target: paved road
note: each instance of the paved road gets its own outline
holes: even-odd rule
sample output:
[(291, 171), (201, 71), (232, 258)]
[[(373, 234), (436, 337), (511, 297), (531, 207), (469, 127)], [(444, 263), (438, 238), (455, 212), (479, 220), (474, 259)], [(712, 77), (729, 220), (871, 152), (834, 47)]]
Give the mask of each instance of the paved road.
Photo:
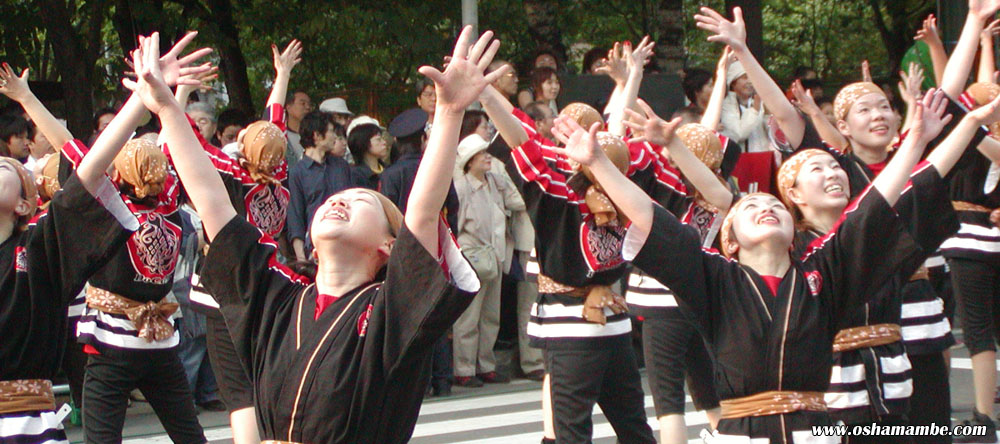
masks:
[[(510, 384), (488, 386), (481, 389), (456, 388), (454, 396), (444, 399), (429, 399), (424, 403), (411, 443), (416, 444), (456, 443), (499, 444), (536, 443), (540, 442), (542, 426), (541, 417), (540, 384), (524, 380), (516, 380)], [(971, 368), (966, 349), (957, 346), (953, 351), (951, 382), (952, 388), (953, 421), (958, 422), (971, 416)], [(130, 409), (125, 431), (126, 444), (155, 443), (170, 443), (148, 405), (139, 402)], [(226, 415), (217, 413), (203, 413), (200, 418), (211, 444), (231, 444), (231, 434), (226, 425)], [(599, 444), (614, 443), (614, 432), (598, 408), (594, 410), (594, 442)], [(708, 422), (703, 414), (694, 411), (688, 398), (687, 409), (688, 437), (691, 443), (701, 443), (698, 435)], [(654, 431), (658, 429), (651, 397), (646, 395), (646, 412)], [(71, 426), (67, 430), (71, 442), (82, 442), (82, 433), (79, 427)]]

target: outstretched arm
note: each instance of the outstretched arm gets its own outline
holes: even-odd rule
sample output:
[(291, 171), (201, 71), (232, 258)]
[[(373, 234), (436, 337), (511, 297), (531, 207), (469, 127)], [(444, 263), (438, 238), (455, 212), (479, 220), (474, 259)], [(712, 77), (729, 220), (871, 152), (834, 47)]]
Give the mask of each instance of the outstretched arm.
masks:
[(936, 137), (951, 119), (951, 115), (944, 115), (948, 98), (942, 93), (931, 89), (921, 102), (915, 104), (913, 125), (909, 136), (905, 138), (900, 148), (883, 171), (872, 183), (873, 188), (879, 192), (890, 206), (895, 204), (909, 179), (910, 173), (919, 160), (928, 143)]
[(1000, 120), (1000, 96), (991, 102), (969, 112), (964, 117), (938, 146), (925, 159), (936, 168), (940, 176), (946, 177), (961, 157), (976, 133), (984, 125), (990, 125)]
[(509, 147), (517, 147), (528, 141), (529, 136), (519, 120), (512, 113), (514, 107), (503, 94), (498, 91), (492, 86), (487, 86), (484, 90), (479, 99), (490, 120), (497, 129), (499, 133)]
[(450, 62), (443, 73), (432, 66), (422, 66), (418, 71), (434, 81), (437, 98), (433, 124), (425, 152), (415, 177), (408, 202), (405, 223), (416, 239), (432, 254), (437, 255), (439, 246), (438, 232), (440, 213), (448, 192), (455, 163), (459, 132), (465, 109), (476, 100), (484, 89), (510, 69), (508, 64), (487, 75), (483, 74), (499, 48), (499, 40), (491, 42), (494, 33), (487, 31), (473, 44), (472, 26), (466, 26), (459, 37)]
[(847, 140), (827, 118), (820, 108), (815, 102), (810, 91), (806, 90), (802, 85), (800, 80), (795, 80), (792, 85), (791, 89), (800, 110), (809, 118), (817, 132), (824, 142), (838, 150), (842, 151), (847, 148), (849, 144)]
[(980, 35), (980, 57), (977, 78), (977, 82), (983, 82), (988, 83), (993, 82), (993, 76), (996, 69), (993, 42), (993, 38), (1000, 30), (1000, 20), (995, 20), (983, 29)]
[(699, 14), (694, 15), (699, 28), (713, 33), (707, 40), (722, 43), (730, 46), (740, 61), (755, 89), (762, 99), (767, 109), (776, 119), (781, 129), (792, 146), (797, 146), (801, 143), (805, 130), (805, 123), (794, 107), (785, 96), (781, 89), (767, 73), (749, 50), (746, 44), (746, 31), (741, 9), (737, 7), (733, 9), (734, 20), (730, 21), (715, 11), (706, 7), (702, 7)]
[(59, 122), (30, 90), (28, 84), (29, 69), (24, 69), (19, 78), (7, 63), (3, 63), (0, 72), (0, 93), (19, 103), (52, 146), (58, 149), (74, 138), (68, 129)]
[(175, 91), (175, 98), (182, 108), (186, 108), (191, 94), (199, 88), (204, 88), (203, 91), (210, 89), (206, 84), (218, 78), (218, 67), (213, 66), (210, 70), (190, 77), (195, 80), (199, 81), (202, 85), (188, 84), (184, 84), (178, 85)]
[(302, 46), (300, 41), (293, 39), (283, 51), (279, 53), (276, 44), (271, 46), (276, 74), (273, 87), (267, 101), (268, 107), (274, 104), (284, 105), (286, 101), (287, 91), (289, 81), (292, 69), (301, 61)]
[(904, 132), (910, 128), (913, 123), (916, 104), (921, 99), (921, 87), (924, 78), (923, 69), (919, 64), (911, 62), (909, 68), (908, 73), (900, 71), (901, 80), (898, 84), (900, 96), (907, 106), (906, 116), (900, 132)]
[(608, 124), (608, 132), (623, 137), (625, 133), (625, 127), (622, 122), (625, 118), (625, 109), (635, 109), (639, 88), (642, 82), (644, 66), (653, 52), (654, 43), (646, 35), (634, 51), (630, 51), (630, 45), (626, 44), (625, 49), (626, 66), (628, 67), (628, 76), (620, 97), (619, 103), (612, 109)]
[(726, 93), (726, 80), (729, 63), (733, 57), (733, 50), (728, 46), (726, 46), (718, 62), (712, 92), (701, 121), (702, 125), (714, 131), (718, 131), (721, 117), (722, 106)]
[(646, 115), (627, 110), (631, 121), (626, 121), (626, 125), (633, 129), (642, 133), (646, 139), (653, 143), (668, 148), (671, 157), (683, 174), (705, 198), (707, 202), (723, 211), (727, 211), (732, 204), (733, 196), (730, 191), (707, 166), (698, 159), (677, 137), (673, 137), (673, 132), (679, 124), (679, 120), (667, 122), (657, 116), (647, 103), (641, 100), (638, 103)]
[(629, 75), (626, 59), (626, 55), (631, 49), (629, 44), (627, 49), (621, 42), (616, 42), (609, 51), (604, 64), (595, 70), (595, 73), (609, 76), (615, 85), (603, 112), (603, 116), (613, 114), (613, 110), (620, 107), (619, 102), (621, 101), (623, 92)]
[(972, 67), (981, 33), (986, 20), (990, 18), (1000, 7), (1000, 0), (969, 0), (969, 11), (958, 42), (946, 66), (939, 86), (949, 97), (957, 98), (963, 91)]
[(913, 40), (923, 41), (928, 47), (932, 62), (935, 84), (940, 86), (945, 68), (948, 61), (948, 57), (943, 44), (938, 33), (936, 17), (932, 14), (924, 20), (922, 28), (918, 31)]
[(150, 38), (140, 39), (140, 48), (136, 51), (133, 62), (138, 76), (138, 82), (123, 82), (134, 91), (133, 99), (138, 99), (152, 112), (158, 115), (162, 126), (161, 135), (169, 146), (173, 163), (188, 194), (201, 217), (207, 238), (211, 241), (236, 214), (220, 176), (207, 157), (192, 129), (183, 110), (173, 96), (164, 78), (164, 73), (156, 62), (159, 52), (158, 33), (154, 33)]

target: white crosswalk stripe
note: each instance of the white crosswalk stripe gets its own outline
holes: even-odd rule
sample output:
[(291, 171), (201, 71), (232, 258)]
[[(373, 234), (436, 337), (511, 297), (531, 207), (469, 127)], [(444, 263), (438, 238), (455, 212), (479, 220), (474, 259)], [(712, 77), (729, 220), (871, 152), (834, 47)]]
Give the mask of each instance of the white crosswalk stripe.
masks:
[[(542, 437), (541, 393), (536, 383), (519, 380), (512, 383), (509, 388), (513, 392), (478, 396), (457, 396), (451, 399), (430, 399), (423, 404), (411, 443), (416, 444), (502, 444), (539, 443)], [(696, 436), (706, 427), (708, 422), (704, 413), (694, 411), (690, 396), (686, 397), (686, 409), (685, 418), (688, 428), (688, 444), (701, 444), (702, 440)], [(593, 435), (595, 444), (615, 443), (615, 433), (599, 408), (595, 406)], [(224, 427), (205, 429), (206, 437), (211, 444), (230, 444), (232, 437), (231, 429)], [(127, 439), (123, 444), (166, 444), (171, 442), (165, 434)], [(651, 395), (644, 398), (648, 422), (654, 433), (658, 434), (659, 425), (656, 419)], [(970, 359), (956, 357), (951, 360), (952, 369), (968, 371), (971, 367)]]

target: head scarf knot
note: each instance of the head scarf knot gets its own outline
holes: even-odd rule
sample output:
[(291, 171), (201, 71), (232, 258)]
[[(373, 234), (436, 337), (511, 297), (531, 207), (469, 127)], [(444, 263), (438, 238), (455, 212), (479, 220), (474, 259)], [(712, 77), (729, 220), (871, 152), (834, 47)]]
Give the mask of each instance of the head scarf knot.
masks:
[[(581, 166), (581, 172), (590, 180), (591, 184), (585, 192), (584, 199), (590, 211), (594, 215), (596, 226), (603, 226), (613, 221), (625, 222), (624, 217), (619, 213), (614, 205), (604, 192), (588, 168)], [(624, 174), (628, 171), (630, 159), (628, 147), (621, 138), (606, 132), (601, 132), (597, 134), (597, 143), (617, 169)]]
[(284, 133), (273, 123), (265, 121), (257, 121), (247, 127), (240, 142), (242, 149), (242, 158), (239, 164), (247, 170), (253, 180), (259, 183), (279, 183), (273, 176), (274, 170), (284, 161), (287, 142)]
[(163, 186), (167, 173), (167, 157), (154, 142), (147, 138), (136, 138), (128, 141), (116, 157), (114, 161), (115, 168), (122, 180), (134, 188), (135, 197), (143, 199), (149, 196), (156, 196), (163, 190)]
[(885, 92), (876, 84), (869, 82), (857, 82), (848, 85), (841, 89), (836, 96), (834, 102), (834, 113), (837, 120), (845, 120), (851, 108), (856, 101), (862, 97), (869, 94), (878, 94), (885, 97)]

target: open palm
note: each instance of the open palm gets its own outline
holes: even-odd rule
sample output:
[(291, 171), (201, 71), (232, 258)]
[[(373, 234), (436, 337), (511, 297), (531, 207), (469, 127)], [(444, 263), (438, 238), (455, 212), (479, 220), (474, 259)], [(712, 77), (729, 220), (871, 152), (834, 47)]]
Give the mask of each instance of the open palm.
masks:
[(493, 31), (487, 31), (470, 47), (470, 43), (472, 39), (472, 26), (467, 26), (463, 30), (457, 42), (450, 62), (443, 72), (431, 66), (421, 66), (418, 71), (429, 78), (435, 83), (437, 98), (437, 106), (457, 112), (462, 111), (477, 99), (484, 88), (509, 71), (511, 66), (505, 65), (487, 75), (483, 74), (499, 48), (500, 43), (497, 39), (491, 42), (493, 35)]

